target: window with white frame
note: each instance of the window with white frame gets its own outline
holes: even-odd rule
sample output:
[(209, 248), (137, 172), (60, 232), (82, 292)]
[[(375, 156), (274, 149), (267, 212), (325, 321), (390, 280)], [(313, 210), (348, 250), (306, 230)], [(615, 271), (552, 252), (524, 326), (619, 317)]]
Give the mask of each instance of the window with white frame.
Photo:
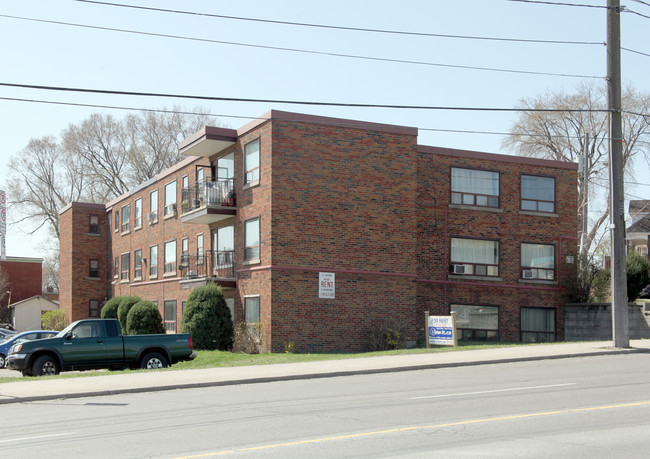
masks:
[(245, 251), (244, 260), (256, 260), (260, 258), (260, 236), (259, 217), (245, 222)]
[(142, 279), (142, 251), (143, 250), (139, 249), (134, 251), (134, 279)]
[(464, 305), (452, 304), (450, 310), (456, 313), (456, 326), (459, 332), (459, 336), (461, 340), (485, 341), (498, 341), (498, 307), (492, 306)]
[(158, 245), (154, 245), (150, 246), (149, 259), (149, 274), (150, 278), (156, 278), (158, 275)]
[(134, 228), (141, 228), (142, 226), (142, 198), (137, 198), (134, 203)]
[(244, 310), (245, 322), (250, 332), (255, 338), (259, 338), (260, 316), (260, 298), (261, 297), (257, 296), (244, 297)]
[(530, 279), (555, 280), (555, 248), (553, 245), (541, 244), (521, 243), (521, 279)]
[(100, 307), (99, 309), (100, 302), (99, 300), (95, 300), (91, 299), (90, 301), (89, 299), (89, 317), (92, 318), (99, 318), (100, 316)]
[(164, 275), (171, 274), (176, 274), (176, 240), (172, 240), (165, 243), (164, 250), (164, 258), (165, 262), (164, 269)]
[(258, 182), (260, 177), (260, 140), (259, 138), (245, 145), (244, 150), (244, 163), (245, 177), (244, 184), (253, 184)]
[(497, 208), (499, 207), (499, 173), (495, 172), (471, 169), (457, 168), (451, 167), (451, 204), (457, 204)]
[(113, 272), (114, 278), (118, 278), (120, 273), (119, 266), (119, 257), (115, 255), (114, 259)]
[(150, 192), (149, 210), (148, 218), (151, 223), (158, 221), (158, 189), (156, 189)]
[(203, 264), (204, 262), (204, 240), (203, 235), (202, 233), (197, 235), (197, 264)]
[(521, 175), (521, 209), (527, 211), (546, 212), (551, 213), (555, 212), (555, 178), (549, 177), (526, 175)]
[(119, 214), (119, 210), (115, 210), (114, 213), (114, 230), (115, 232), (119, 231), (120, 227), (120, 221)]
[(164, 326), (166, 331), (174, 333), (176, 332), (176, 316), (177, 304), (176, 300), (164, 300), (164, 309), (163, 313), (164, 317)]
[(129, 280), (130, 268), (130, 253), (125, 253), (121, 255), (121, 271), (120, 280), (124, 281), (128, 281)]
[(235, 319), (234, 312), (235, 314), (234, 307), (234, 298), (225, 298), (225, 303), (229, 310), (231, 315), (231, 319), (233, 322), (234, 324)]
[(89, 218), (89, 233), (92, 234), (100, 234), (99, 223), (99, 217), (95, 215), (91, 215)]
[(498, 267), (499, 261), (499, 245), (498, 241), (474, 239), (456, 238), (451, 238), (451, 273), (461, 275), (490, 276), (499, 276), (499, 271)]
[(165, 204), (164, 211), (164, 216), (174, 215), (176, 212), (176, 201), (177, 197), (176, 188), (176, 181), (174, 180), (165, 186), (164, 206)]
[(89, 262), (89, 277), (94, 278), (98, 278), (100, 277), (99, 272), (99, 260), (95, 259), (91, 259)]
[(122, 215), (121, 226), (121, 232), (124, 233), (129, 231), (130, 229), (130, 204), (126, 204), (128, 205), (123, 206), (121, 210)]

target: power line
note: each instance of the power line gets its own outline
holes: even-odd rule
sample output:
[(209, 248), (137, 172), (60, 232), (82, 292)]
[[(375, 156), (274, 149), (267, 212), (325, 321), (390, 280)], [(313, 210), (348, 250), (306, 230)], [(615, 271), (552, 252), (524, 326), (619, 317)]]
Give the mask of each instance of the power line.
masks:
[(650, 57), (650, 54), (634, 50), (627, 48), (621, 47), (621, 49), (626, 51), (629, 52), (642, 55), (645, 56)]
[(598, 42), (528, 39), (495, 37), (473, 36), (417, 32), (341, 26), (321, 24), (274, 20), (246, 17), (222, 15), (182, 10), (176, 10), (115, 3), (90, 0), (73, 0), (78, 2), (109, 6), (161, 12), (224, 19), (294, 26), (363, 32), (429, 37), (495, 41), (534, 43), (549, 44), (590, 45), (603, 45), (606, 43)]
[(627, 9), (623, 9), (622, 12), (631, 13), (647, 19), (650, 19), (650, 16), (637, 12), (633, 10)]
[(556, 2), (536, 0), (507, 0), (507, 1), (524, 3), (537, 4), (541, 4), (557, 6), (585, 7), (592, 8), (607, 9), (607, 6), (597, 5), (581, 4), (561, 2)]
[(642, 5), (649, 6), (650, 8), (650, 3), (640, 0), (631, 0), (637, 3), (644, 4)]
[(544, 72), (497, 68), (484, 67), (427, 62), (356, 55), (283, 47), (237, 42), (190, 37), (168, 34), (138, 31), (127, 29), (113, 28), (65, 22), (24, 17), (0, 14), (0, 17), (36, 22), (100, 30), (158, 37), (228, 45), (307, 54), (356, 59), (406, 64), (463, 69), (534, 75), (555, 76), (562, 77), (592, 79), (605, 79), (605, 77), (601, 76)]
[(587, 109), (513, 108), (478, 107), (460, 107), (438, 106), (370, 104), (312, 101), (305, 101), (274, 99), (261, 99), (179, 94), (159, 93), (82, 88), (63, 87), (40, 85), (34, 85), (0, 82), (0, 86), (27, 89), (84, 93), (148, 97), (159, 97), (214, 101), (284, 104), (301, 105), (367, 108), (409, 109), (424, 110), (474, 111), (511, 112), (556, 112), (573, 113), (577, 112), (592, 113), (609, 113), (608, 109)]

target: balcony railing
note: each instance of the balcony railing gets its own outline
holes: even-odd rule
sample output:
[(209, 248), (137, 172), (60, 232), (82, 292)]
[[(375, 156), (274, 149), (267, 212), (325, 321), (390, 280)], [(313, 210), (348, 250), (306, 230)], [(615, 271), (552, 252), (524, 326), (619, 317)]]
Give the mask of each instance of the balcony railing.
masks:
[(186, 253), (181, 255), (179, 267), (183, 279), (206, 278), (235, 279), (234, 258), (234, 251), (206, 251), (201, 254), (194, 253), (192, 254)]
[(200, 208), (212, 206), (225, 207), (235, 207), (235, 202), (234, 183), (233, 179), (222, 180), (205, 179), (205, 180), (196, 182), (192, 186), (182, 189), (181, 209), (184, 214)]

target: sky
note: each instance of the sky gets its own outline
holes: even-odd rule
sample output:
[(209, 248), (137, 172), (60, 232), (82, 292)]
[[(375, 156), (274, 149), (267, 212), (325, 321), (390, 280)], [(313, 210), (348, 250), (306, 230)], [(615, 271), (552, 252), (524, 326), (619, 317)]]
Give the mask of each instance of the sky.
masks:
[[(500, 144), (516, 119), (517, 113), (475, 110), (440, 110), (405, 108), (369, 108), (288, 104), (281, 101), (307, 101), (352, 104), (482, 108), (513, 108), (520, 99), (554, 91), (572, 92), (582, 82), (604, 83), (606, 74), (606, 0), (569, 0), (573, 6), (516, 0), (401, 0), (329, 0), (325, 2), (296, 1), (118, 0), (111, 4), (74, 0), (25, 0), (0, 4), (0, 39), (3, 44), (0, 78), (0, 190), (7, 191), (8, 202), (6, 252), (8, 256), (43, 257), (52, 244), (44, 229), (30, 236), (33, 225), (15, 223), (21, 216), (11, 204), (11, 190), (7, 188), (8, 164), (34, 138), (59, 135), (70, 124), (79, 123), (94, 113), (108, 113), (119, 119), (133, 112), (99, 106), (147, 109), (205, 107), (227, 127), (236, 128), (272, 109), (415, 127), (419, 129), (418, 144), (509, 154)], [(621, 19), (621, 37), (622, 51), (622, 79), (640, 91), (650, 93), (650, 0), (627, 0)], [(114, 91), (271, 100), (275, 102), (199, 101), (180, 98), (112, 95), (13, 87), (5, 84), (110, 90)], [(627, 190), (631, 199), (650, 199), (650, 187), (643, 185)], [(336, 27), (308, 27), (286, 23), (317, 24)], [(348, 29), (369, 29), (405, 33), (383, 33)], [(650, 183), (645, 172), (636, 181)], [(46, 101), (95, 107), (42, 103)], [(177, 12), (155, 11), (151, 8), (173, 10)], [(563, 43), (536, 43), (540, 40)]]

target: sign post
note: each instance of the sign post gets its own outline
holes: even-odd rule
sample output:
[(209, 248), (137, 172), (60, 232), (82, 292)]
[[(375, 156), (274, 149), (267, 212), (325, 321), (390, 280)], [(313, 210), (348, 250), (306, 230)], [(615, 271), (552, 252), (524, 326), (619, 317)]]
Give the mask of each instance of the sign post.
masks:
[(431, 344), (436, 345), (458, 346), (458, 340), (457, 336), (455, 312), (451, 312), (451, 316), (430, 316), (428, 310), (425, 314), (427, 337), (427, 348), (429, 348)]

